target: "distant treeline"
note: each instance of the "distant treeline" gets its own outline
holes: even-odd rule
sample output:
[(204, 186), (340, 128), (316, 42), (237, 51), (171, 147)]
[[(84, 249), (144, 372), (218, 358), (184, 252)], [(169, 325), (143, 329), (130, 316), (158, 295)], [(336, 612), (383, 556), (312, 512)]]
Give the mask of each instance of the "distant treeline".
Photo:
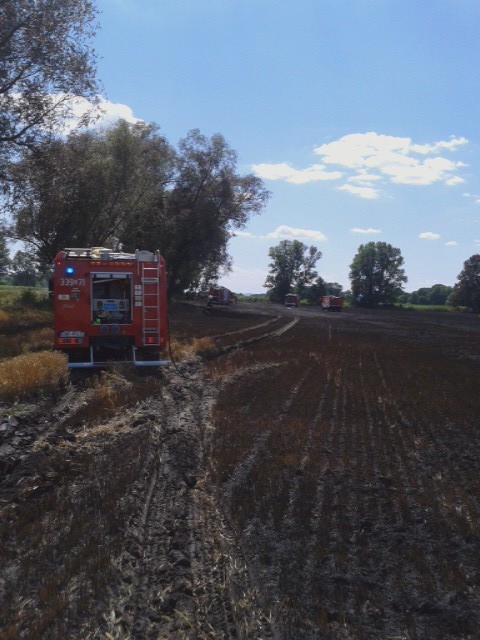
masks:
[(417, 305), (445, 305), (450, 303), (449, 299), (453, 291), (453, 287), (440, 284), (436, 284), (431, 287), (424, 287), (410, 293), (402, 293), (399, 297), (399, 302)]

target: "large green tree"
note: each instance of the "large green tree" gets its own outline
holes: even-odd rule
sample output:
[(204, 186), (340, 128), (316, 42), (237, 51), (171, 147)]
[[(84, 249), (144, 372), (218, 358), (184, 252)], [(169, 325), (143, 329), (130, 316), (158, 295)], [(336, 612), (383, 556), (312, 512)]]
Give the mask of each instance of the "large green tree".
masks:
[(186, 288), (205, 277), (214, 278), (222, 271), (229, 268), (228, 242), (234, 230), (244, 226), (250, 215), (260, 211), (269, 196), (260, 179), (252, 175), (240, 176), (236, 170), (236, 156), (220, 134), (208, 138), (194, 130), (174, 149), (153, 125), (141, 124), (132, 125), (121, 121), (111, 129), (72, 134), (66, 140), (54, 139), (25, 151), (21, 160), (12, 167), (10, 198), (15, 237), (33, 248), (41, 266), (50, 263), (59, 249), (71, 246), (107, 246), (132, 251), (138, 248), (154, 250), (160, 248), (168, 263), (168, 282), (170, 294)]
[(449, 300), (450, 304), (466, 306), (470, 308), (476, 313), (480, 313), (480, 254), (475, 254), (465, 261), (463, 268), (458, 277)]
[(282, 240), (279, 244), (269, 249), (269, 257), (271, 258), (270, 271), (266, 279), (265, 287), (269, 290), (268, 294), (271, 300), (277, 302), (283, 302), (285, 295), (293, 290), (301, 294), (308, 285), (312, 284), (318, 275), (314, 267), (323, 254), (314, 246), (308, 246), (297, 240)]
[(1, 0), (0, 5), (0, 177), (4, 176), (7, 161), (16, 151), (19, 145), (30, 145), (49, 128), (54, 127), (63, 120), (69, 108), (69, 97), (81, 96), (94, 100), (98, 89), (95, 77), (95, 57), (91, 44), (95, 29), (96, 11), (92, 0)]
[(67, 246), (117, 246), (134, 219), (141, 219), (143, 214), (160, 202), (163, 191), (173, 176), (175, 152), (153, 126), (142, 124), (131, 125), (120, 120), (112, 129), (71, 134), (67, 139), (52, 139), (23, 152), (22, 159), (11, 167), (10, 198), (12, 216), (15, 224), (14, 235), (34, 249), (40, 264), (44, 266), (51, 263), (57, 251)]
[[(203, 279), (214, 279), (221, 272), (230, 269), (230, 259), (227, 251), (229, 239), (235, 230), (243, 228), (251, 215), (259, 213), (270, 195), (259, 178), (251, 174), (241, 175), (237, 173), (237, 155), (219, 133), (208, 138), (195, 129), (179, 142), (176, 158), (174, 180), (148, 215), (134, 221), (137, 234), (137, 243), (148, 248), (159, 245), (167, 259), (170, 294), (182, 290)], [(132, 234), (128, 233), (122, 237), (125, 247), (129, 247)]]
[(395, 301), (402, 291), (402, 286), (407, 280), (403, 267), (404, 260), (399, 249), (384, 242), (370, 242), (360, 246), (350, 266), (350, 276), (353, 300), (356, 305), (371, 307)]

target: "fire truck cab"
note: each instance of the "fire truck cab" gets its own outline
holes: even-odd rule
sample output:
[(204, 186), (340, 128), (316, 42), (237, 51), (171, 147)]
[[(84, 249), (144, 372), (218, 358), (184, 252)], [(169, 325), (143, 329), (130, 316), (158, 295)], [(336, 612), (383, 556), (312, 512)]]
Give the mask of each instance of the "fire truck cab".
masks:
[(166, 277), (165, 261), (159, 252), (139, 251), (132, 253), (123, 253), (100, 247), (87, 248), (66, 248), (58, 253), (54, 262), (53, 284), (55, 347), (68, 355), (70, 367), (89, 367), (100, 366), (116, 362), (130, 362), (137, 366), (156, 366), (166, 364), (167, 334)]

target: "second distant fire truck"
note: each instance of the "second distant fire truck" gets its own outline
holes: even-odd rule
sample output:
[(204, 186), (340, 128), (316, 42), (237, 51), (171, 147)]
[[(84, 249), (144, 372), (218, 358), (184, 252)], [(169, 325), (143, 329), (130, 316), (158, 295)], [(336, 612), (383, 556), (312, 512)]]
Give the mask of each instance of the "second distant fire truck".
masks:
[(300, 298), (299, 294), (294, 293), (290, 293), (286, 295), (285, 296), (284, 301), (284, 305), (287, 307), (298, 307), (300, 303)]
[(167, 338), (167, 307), (165, 262), (159, 252), (139, 251), (132, 253), (123, 253), (100, 247), (87, 248), (66, 248), (58, 253), (54, 262), (53, 286), (55, 339), (54, 347), (68, 355), (70, 367), (93, 367), (117, 361), (130, 362), (137, 366), (153, 366), (166, 364)]
[(214, 287), (210, 288), (208, 294), (211, 298), (213, 304), (222, 305), (229, 305), (236, 302), (236, 297), (230, 290), (225, 287), (221, 286), (222, 287)]

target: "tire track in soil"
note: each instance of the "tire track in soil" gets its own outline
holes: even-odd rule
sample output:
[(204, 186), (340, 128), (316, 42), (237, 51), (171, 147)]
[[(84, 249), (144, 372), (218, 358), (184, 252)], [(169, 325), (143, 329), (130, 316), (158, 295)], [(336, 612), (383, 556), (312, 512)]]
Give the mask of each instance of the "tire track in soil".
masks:
[(275, 315), (270, 319), (261, 323), (254, 325), (238, 330), (215, 335), (209, 337), (214, 340), (233, 335), (239, 335), (270, 325), (278, 320), (283, 316)]
[(245, 348), (258, 342), (270, 338), (279, 337), (296, 325), (299, 322), (300, 318), (294, 318), (294, 319), (277, 329), (249, 338), (224, 345), (219, 345), (213, 348), (208, 349), (201, 354), (202, 358), (207, 361), (219, 358), (229, 354), (234, 351)]
[[(277, 572), (273, 572), (262, 563), (257, 554), (257, 548), (263, 548), (261, 541), (262, 537), (270, 543), (277, 538), (272, 525), (273, 517), (269, 511), (269, 506), (259, 496), (256, 501), (253, 513), (249, 521), (238, 537), (239, 542), (248, 560), (253, 583), (258, 585), (258, 589), (271, 617), (271, 626), (273, 637), (280, 640), (284, 638), (283, 628), (280, 632), (277, 620), (280, 616), (280, 610), (281, 606), (278, 588), (278, 577)], [(232, 493), (243, 486), (265, 448), (274, 428), (264, 431), (256, 438), (250, 451), (235, 467), (229, 479), (223, 486), (221, 490), (221, 500), (227, 512), (232, 501)], [(279, 412), (275, 417), (275, 423), (276, 429), (287, 416), (297, 397), (299, 391), (315, 365), (311, 365), (297, 381), (284, 401)]]
[[(255, 439), (249, 453), (234, 468), (229, 479), (224, 484), (222, 488), (222, 499), (226, 505), (231, 502), (233, 491), (244, 484), (260, 454), (265, 448), (273, 430), (273, 427), (261, 432)], [(313, 365), (307, 369), (303, 375), (292, 388), (284, 402), (276, 419), (277, 426), (287, 415), (294, 402), (300, 388), (313, 368)]]
[[(172, 393), (165, 389), (161, 401), (149, 408), (162, 416), (159, 438), (162, 442), (156, 467), (152, 474), (138, 526), (130, 531), (125, 556), (117, 561), (122, 583), (111, 603), (111, 612), (105, 619), (110, 636), (115, 639), (134, 638), (210, 638), (228, 639), (257, 637), (267, 639), (272, 637), (274, 625), (271, 613), (263, 611), (258, 602), (258, 590), (228, 526), (215, 504), (205, 454), (209, 449), (210, 413), (215, 393), (204, 380), (195, 386), (194, 397), (182, 398), (183, 415), (176, 415), (179, 395), (192, 396), (187, 384), (175, 374), (169, 383), (176, 386)], [(298, 322), (297, 318), (278, 329), (232, 345), (225, 350), (242, 348), (259, 340), (283, 334)], [(179, 461), (187, 461), (187, 476)], [(183, 446), (183, 455), (178, 454)]]
[(180, 372), (192, 375), (188, 380), (175, 374), (169, 376), (161, 397), (150, 403), (149, 411), (161, 416), (157, 424), (159, 446), (157, 460), (134, 526), (128, 530), (124, 553), (116, 561), (118, 579), (112, 590), (109, 609), (100, 634), (91, 638), (112, 638), (116, 640), (155, 640), (165, 638), (201, 640), (214, 637), (220, 640), (236, 640), (242, 638), (273, 638), (271, 615), (264, 613), (258, 602), (258, 592), (252, 581), (232, 530), (219, 511), (209, 473), (210, 415), (216, 392), (193, 368), (182, 366)]

